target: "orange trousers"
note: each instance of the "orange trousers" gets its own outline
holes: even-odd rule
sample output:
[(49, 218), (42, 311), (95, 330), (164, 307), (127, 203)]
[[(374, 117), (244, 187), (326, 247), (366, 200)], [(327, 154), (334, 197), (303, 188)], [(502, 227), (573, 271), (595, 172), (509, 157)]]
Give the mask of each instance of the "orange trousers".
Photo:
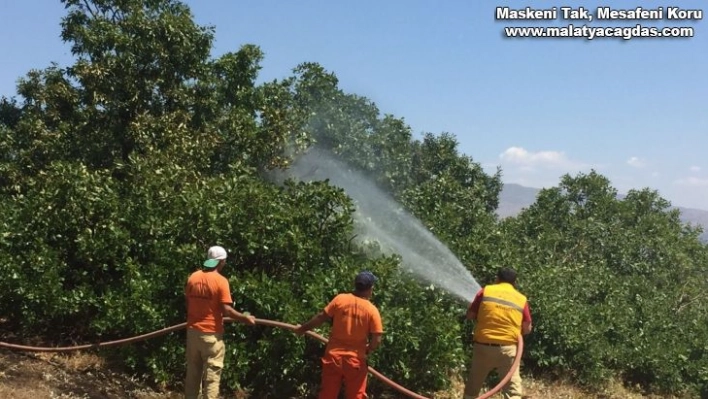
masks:
[(366, 361), (357, 357), (347, 356), (339, 356), (325, 355), (322, 359), (322, 377), (320, 390), (318, 399), (338, 399), (342, 383), (344, 383), (345, 389), (345, 399), (367, 399), (366, 389), (367, 385), (368, 369)]

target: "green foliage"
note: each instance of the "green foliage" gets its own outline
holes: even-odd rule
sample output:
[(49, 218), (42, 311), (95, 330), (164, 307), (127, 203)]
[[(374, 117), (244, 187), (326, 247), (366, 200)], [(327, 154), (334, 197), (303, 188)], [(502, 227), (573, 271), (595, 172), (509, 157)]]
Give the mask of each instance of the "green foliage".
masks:
[[(77, 63), (64, 69), (56, 65), (30, 72), (17, 87), (22, 101), (3, 99), (0, 129), (0, 199), (4, 211), (0, 217), (0, 271), (9, 278), (2, 280), (1, 309), (13, 330), (24, 335), (51, 335), (57, 344), (79, 341), (101, 341), (137, 335), (184, 321), (183, 285), (209, 246), (219, 242), (231, 251), (228, 270), (236, 306), (264, 318), (300, 323), (322, 308), (336, 294), (350, 289), (353, 273), (368, 267), (381, 276), (380, 296), (373, 300), (381, 307), (389, 334), (379, 355), (372, 360), (381, 371), (401, 378), (415, 389), (431, 391), (447, 386), (447, 373), (464, 362), (459, 339), (441, 340), (433, 352), (423, 343), (440, 336), (458, 337), (459, 323), (452, 315), (460, 312), (442, 293), (426, 291), (398, 271), (396, 259), (369, 257), (352, 245), (352, 203), (345, 193), (321, 181), (308, 184), (287, 182), (280, 188), (262, 179), (258, 172), (288, 165), (288, 154), (310, 144), (311, 137), (359, 137), (371, 141), (371, 151), (349, 158), (353, 162), (384, 153), (390, 185), (403, 190), (409, 183), (410, 155), (404, 146), (411, 142), (408, 128), (393, 117), (378, 118), (378, 111), (367, 99), (339, 94), (352, 101), (338, 116), (349, 123), (325, 133), (313, 127), (312, 114), (334, 103), (326, 90), (337, 91), (336, 78), (315, 64), (302, 64), (292, 79), (255, 84), (263, 53), (254, 45), (208, 60), (213, 30), (194, 25), (188, 8), (175, 1), (65, 1), (69, 12), (62, 24), (64, 39), (71, 42)], [(228, 326), (228, 362), (223, 387), (282, 397), (316, 391), (321, 345), (275, 328)], [(179, 385), (184, 371), (183, 332), (110, 351), (135, 372), (148, 375), (157, 383)], [(409, 305), (427, 309), (425, 313), (413, 311)], [(381, 128), (369, 137), (369, 127)]]
[[(468, 361), (471, 326), (462, 321), (465, 305), (399, 271), (397, 258), (382, 256), (374, 245), (354, 247), (353, 204), (345, 192), (324, 182), (272, 184), (262, 176), (272, 168), (287, 168), (300, 151), (315, 144), (333, 152), (368, 175), (416, 216), (470, 268), (480, 282), (490, 282), (497, 264), (515, 265), (520, 272), (520, 289), (530, 297), (536, 330), (527, 340), (526, 365), (537, 372), (570, 375), (589, 385), (617, 375), (657, 392), (708, 393), (708, 329), (704, 282), (708, 249), (696, 239), (701, 232), (685, 226), (655, 191), (633, 191), (620, 201), (607, 179), (595, 173), (563, 178), (558, 187), (542, 191), (534, 205), (518, 217), (499, 221), (495, 217), (502, 174), (487, 175), (479, 164), (461, 153), (452, 134), (426, 134), (416, 141), (403, 119), (381, 114), (369, 99), (341, 91), (336, 76), (313, 62), (297, 66), (289, 78), (256, 84), (264, 53), (253, 44), (211, 59), (213, 28), (195, 25), (188, 7), (175, 0), (64, 0), (68, 15), (62, 20), (62, 37), (71, 44), (76, 64), (29, 71), (18, 85), (18, 99), (0, 99), (0, 275), (0, 308), (6, 327), (21, 336), (48, 336), (56, 343), (95, 342), (137, 335), (185, 321), (183, 285), (210, 245), (221, 244), (231, 252), (227, 268), (236, 307), (260, 317), (297, 324), (306, 321), (338, 293), (350, 290), (354, 273), (369, 268), (381, 278), (373, 299), (382, 314), (386, 331), (382, 347), (371, 357), (371, 365), (408, 388), (428, 395), (447, 388), (450, 375), (462, 373)], [(227, 361), (222, 388), (275, 397), (307, 396), (318, 390), (321, 344), (276, 328), (227, 326)], [(184, 370), (184, 332), (110, 351), (134, 372), (150, 376), (156, 383), (180, 386)], [(388, 388), (373, 379), (370, 390), (377, 396)]]
[[(398, 383), (421, 394), (430, 395), (437, 391), (449, 389), (450, 375), (463, 371), (468, 359), (468, 353), (463, 350), (463, 338), (462, 325), (459, 315), (464, 313), (465, 309), (447, 295), (431, 286), (425, 286), (396, 270), (382, 283), (375, 300), (386, 319), (386, 331), (380, 352), (373, 357), (374, 367)], [(382, 386), (379, 382), (373, 386)]]
[(516, 219), (505, 222), (506, 252), (503, 259), (518, 265), (523, 277), (522, 289), (528, 292), (537, 317), (535, 333), (530, 337), (527, 363), (540, 370), (553, 370), (566, 375), (570, 369), (580, 382), (594, 384), (619, 374), (629, 383), (642, 385), (649, 390), (661, 392), (676, 392), (686, 389), (700, 390), (705, 383), (701, 374), (708, 363), (703, 344), (694, 342), (706, 322), (705, 305), (697, 300), (704, 296), (706, 249), (697, 239), (699, 233), (682, 225), (676, 212), (668, 210), (669, 204), (651, 190), (632, 191), (621, 201), (605, 178), (593, 172), (587, 175), (565, 176), (559, 186), (542, 192), (534, 205)]

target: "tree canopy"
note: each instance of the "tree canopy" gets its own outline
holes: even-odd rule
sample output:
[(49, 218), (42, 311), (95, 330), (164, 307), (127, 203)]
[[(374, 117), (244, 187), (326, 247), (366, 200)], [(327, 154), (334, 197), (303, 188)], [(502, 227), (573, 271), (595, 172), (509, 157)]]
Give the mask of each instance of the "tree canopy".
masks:
[[(616, 376), (654, 392), (708, 394), (708, 314), (704, 299), (708, 250), (698, 239), (700, 232), (682, 223), (667, 201), (650, 189), (633, 191), (621, 200), (609, 180), (595, 172), (563, 177), (557, 187), (541, 191), (535, 204), (516, 217), (499, 220), (496, 215), (503, 171), (491, 175), (459, 149), (455, 135), (427, 133), (417, 139), (403, 119), (382, 112), (368, 98), (341, 90), (336, 75), (315, 62), (303, 62), (282, 79), (258, 83), (263, 54), (257, 45), (247, 44), (221, 56), (211, 57), (214, 28), (197, 25), (187, 5), (175, 0), (63, 0), (67, 13), (61, 22), (63, 39), (72, 46), (74, 64), (31, 70), (19, 82), (16, 95), (0, 100), (0, 271), (1, 329), (22, 336), (51, 338), (54, 344), (103, 340), (140, 334), (184, 321), (183, 286), (211, 244), (224, 245), (230, 254), (227, 270), (237, 307), (263, 317), (297, 324), (321, 309), (334, 294), (350, 289), (355, 272), (368, 267), (381, 277), (374, 299), (387, 329), (382, 347), (372, 358), (373, 366), (410, 389), (429, 394), (449, 388), (450, 375), (462, 375), (469, 361), (470, 326), (463, 319), (465, 304), (399, 270), (399, 258), (377, 255), (352, 243), (354, 205), (347, 193), (327, 181), (274, 183), (265, 177), (267, 171), (287, 168), (303, 151), (315, 145), (331, 152), (366, 174), (434, 232), (452, 250), (482, 284), (491, 282), (496, 266), (511, 265), (519, 270), (521, 290), (529, 296), (537, 330), (528, 338), (524, 366), (539, 375), (574, 375), (583, 383), (598, 384)], [(276, 397), (309, 394), (318, 388), (317, 361), (322, 346), (281, 330), (230, 325), (223, 386)], [(179, 386), (184, 372), (183, 334), (179, 333), (115, 350), (134, 372), (148, 374), (158, 383)], [(386, 388), (374, 380), (371, 388), (378, 393)]]

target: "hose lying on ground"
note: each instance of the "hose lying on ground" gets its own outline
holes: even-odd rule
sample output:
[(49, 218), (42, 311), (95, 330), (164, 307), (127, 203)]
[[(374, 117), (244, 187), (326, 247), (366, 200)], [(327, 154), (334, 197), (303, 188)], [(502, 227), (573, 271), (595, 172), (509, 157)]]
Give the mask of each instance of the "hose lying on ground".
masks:
[[(125, 339), (98, 343), (64, 347), (37, 347), (13, 344), (0, 341), (0, 347), (18, 351), (35, 352), (70, 352), (82, 350), (119, 346), (137, 342), (160, 336), (186, 328), (186, 322), (149, 333)], [(492, 389), (486, 392), (476, 399), (487, 399), (500, 391), (509, 381), (514, 372), (519, 366), (523, 351), (523, 340), (520, 335), (518, 342), (516, 358), (510, 370), (504, 378)], [(389, 379), (373, 368), (369, 366), (368, 368), (369, 372), (381, 381), (393, 389), (413, 399), (430, 399), (413, 392), (403, 387)], [(298, 327), (287, 323), (263, 319), (256, 319), (256, 324), (261, 325), (280, 328), (292, 331)], [(311, 337), (326, 344), (328, 340), (322, 336), (309, 330), (306, 334)], [(228, 322), (235, 321), (226, 317), (224, 320)]]

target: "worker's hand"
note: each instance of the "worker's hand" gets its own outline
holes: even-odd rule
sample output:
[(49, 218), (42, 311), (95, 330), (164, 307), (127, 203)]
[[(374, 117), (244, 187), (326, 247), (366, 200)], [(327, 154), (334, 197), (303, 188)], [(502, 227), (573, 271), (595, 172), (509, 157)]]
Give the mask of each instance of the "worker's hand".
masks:
[(306, 333), (302, 325), (298, 325), (293, 331), (294, 333), (298, 335), (302, 335)]
[(256, 320), (255, 316), (248, 314), (243, 315), (245, 316), (244, 321), (243, 321), (245, 324), (253, 326), (256, 325)]

